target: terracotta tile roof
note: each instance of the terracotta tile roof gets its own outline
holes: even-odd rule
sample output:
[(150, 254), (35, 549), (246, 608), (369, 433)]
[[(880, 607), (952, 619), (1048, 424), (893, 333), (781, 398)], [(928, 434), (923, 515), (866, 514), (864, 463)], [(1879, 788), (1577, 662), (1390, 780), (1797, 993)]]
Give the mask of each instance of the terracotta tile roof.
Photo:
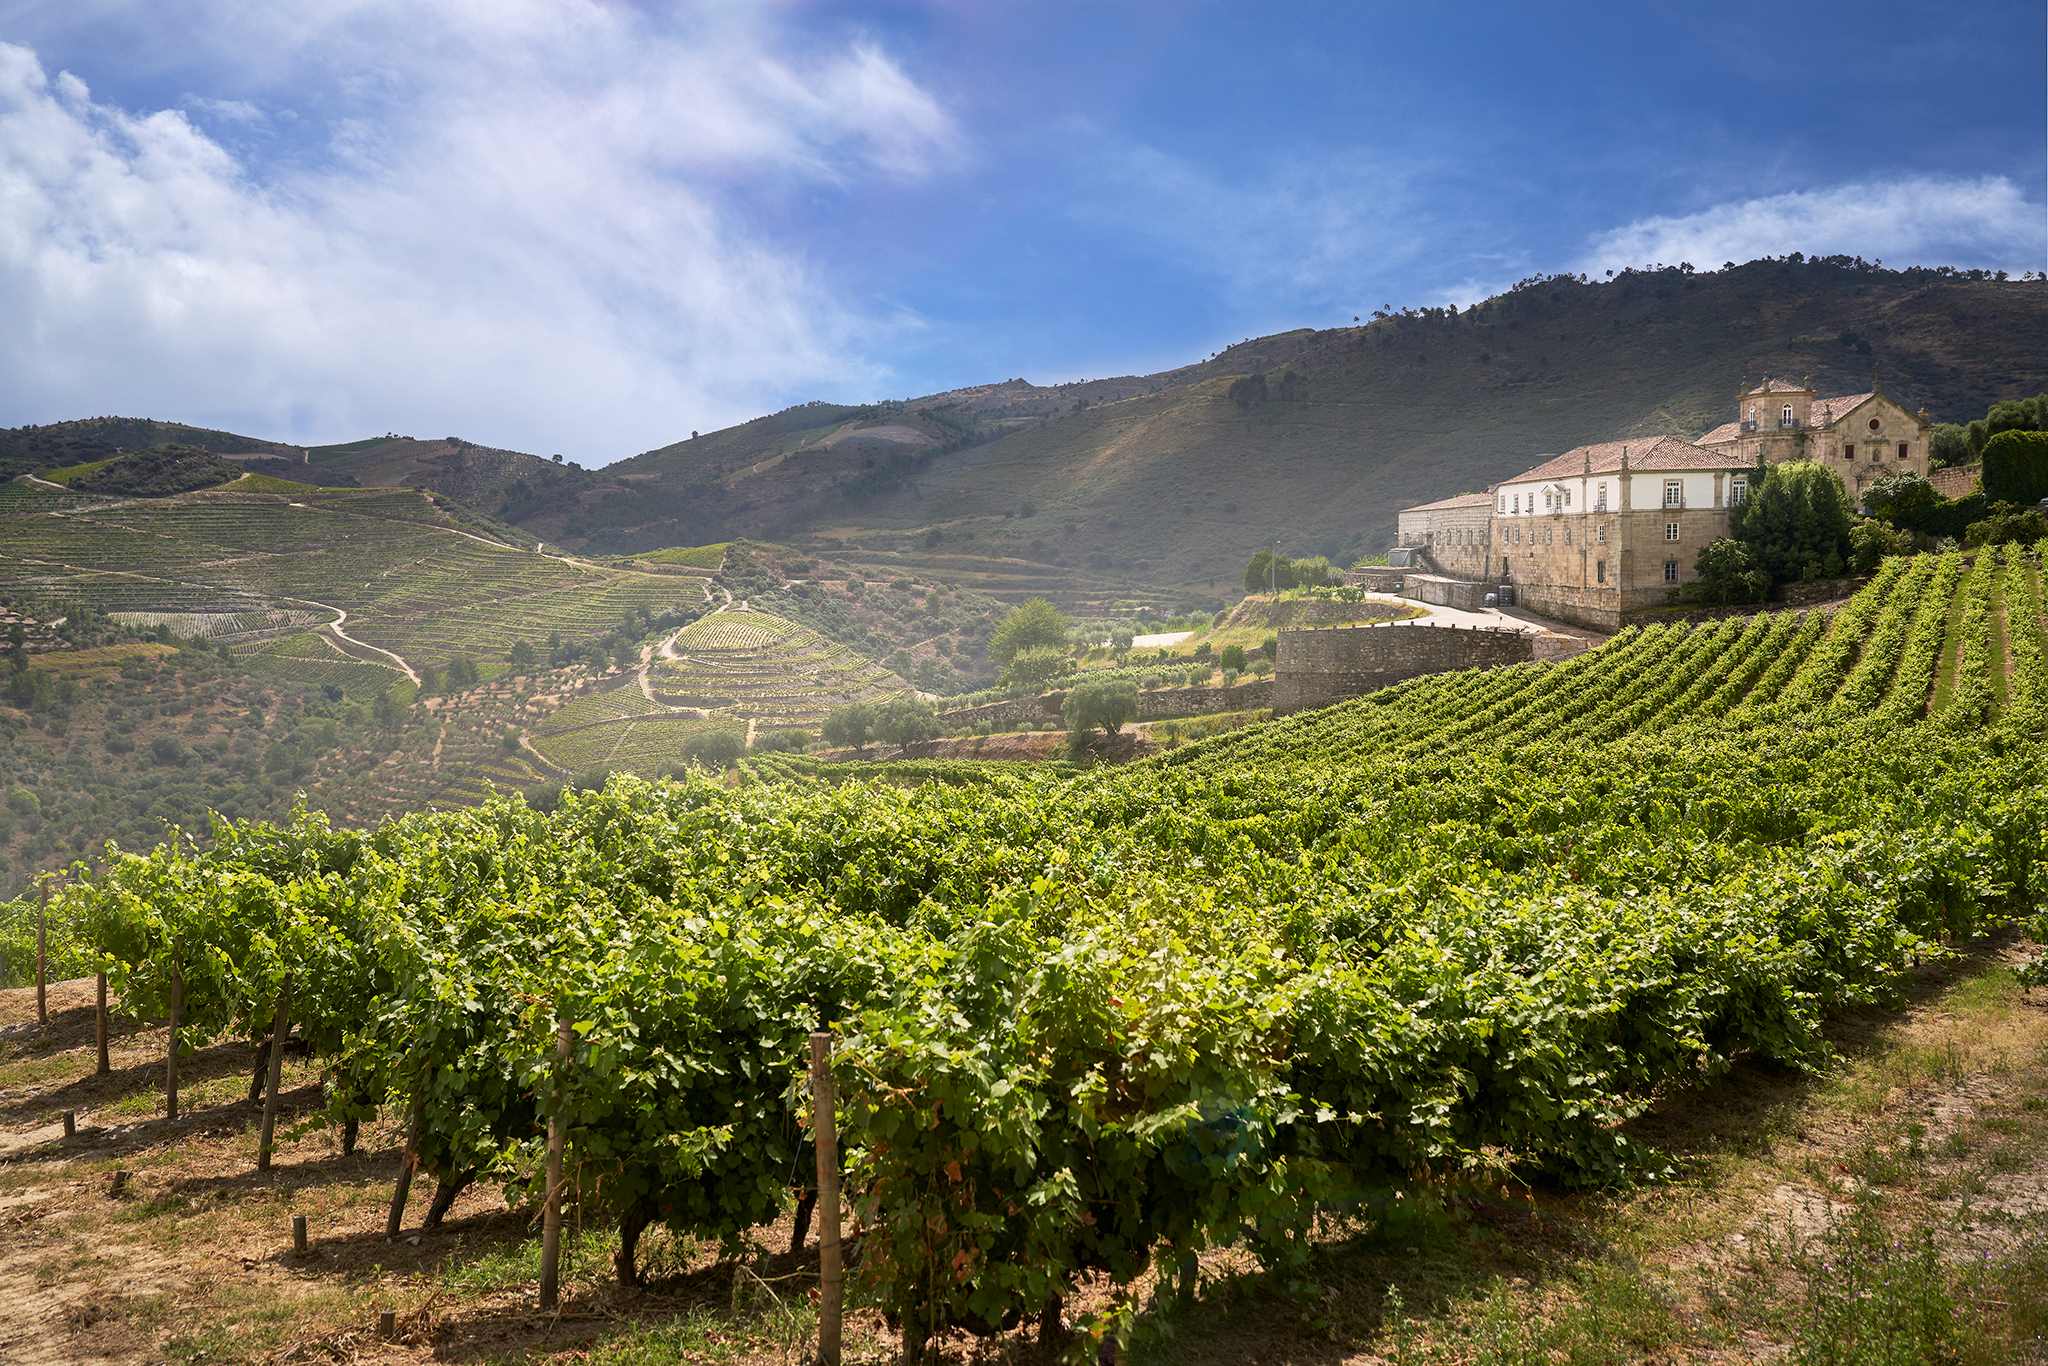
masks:
[(1596, 474), (1619, 472), (1625, 451), (1631, 472), (1742, 469), (1751, 468), (1751, 462), (1728, 451), (1709, 450), (1672, 435), (1596, 443), (1571, 449), (1503, 483), (1518, 483), (1570, 477), (1588, 472)]
[(1810, 406), (1809, 425), (1816, 426), (1828, 424), (1846, 415), (1855, 408), (1874, 395), (1874, 391), (1867, 391), (1863, 393), (1815, 400)]
[(1763, 383), (1747, 392), (1744, 397), (1756, 394), (1807, 393), (1812, 391), (1808, 386), (1768, 377)]
[(1694, 444), (1705, 446), (1710, 446), (1732, 442), (1741, 436), (1741, 421), (1732, 421), (1723, 424), (1709, 431), (1697, 439)]
[(1474, 507), (1492, 507), (1493, 495), (1483, 492), (1461, 494), (1446, 498), (1411, 506), (1400, 510), (1404, 512), (1438, 511)]

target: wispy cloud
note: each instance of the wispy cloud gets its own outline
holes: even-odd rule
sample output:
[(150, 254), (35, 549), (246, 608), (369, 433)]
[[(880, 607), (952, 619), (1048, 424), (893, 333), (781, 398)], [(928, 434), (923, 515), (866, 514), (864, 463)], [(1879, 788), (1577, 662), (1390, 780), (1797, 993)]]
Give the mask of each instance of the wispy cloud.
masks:
[(1597, 235), (1575, 268), (1591, 273), (1631, 266), (1690, 262), (1700, 269), (1798, 251), (1813, 255), (1854, 254), (1895, 265), (1942, 264), (2023, 271), (2041, 269), (2048, 259), (2048, 210), (2005, 176), (1964, 179), (1921, 177), (1851, 183), (1747, 199), (1684, 215), (1647, 217)]
[[(880, 47), (863, 40), (824, 50), (797, 45), (755, 12), (713, 7), (685, 27), (654, 23), (625, 7), (518, 0), (421, 6), (355, 0), (309, 11), (267, 6), (244, 27), (225, 4), (196, 33), (243, 44), (232, 69), (274, 72), (272, 89), (221, 87), (166, 110), (124, 109), (21, 46), (0, 44), (0, 317), (0, 415), (39, 419), (112, 411), (177, 416), (309, 440), (402, 426), (606, 459), (753, 414), (800, 390), (874, 389), (887, 375), (876, 355), (901, 320), (844, 298), (802, 252), (750, 229), (745, 195), (775, 181), (822, 188), (930, 177), (959, 162), (965, 142), (947, 111)], [(300, 103), (309, 110), (288, 153), (252, 161), (228, 135)]]

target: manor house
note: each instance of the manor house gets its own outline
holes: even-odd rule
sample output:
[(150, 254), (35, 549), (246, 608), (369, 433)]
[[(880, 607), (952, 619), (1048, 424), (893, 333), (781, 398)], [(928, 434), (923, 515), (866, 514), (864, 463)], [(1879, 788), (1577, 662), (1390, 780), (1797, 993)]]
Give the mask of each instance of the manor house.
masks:
[(1546, 460), (1481, 494), (1465, 494), (1405, 509), (1397, 516), (1398, 544), (1418, 551), (1426, 569), (1452, 579), (1513, 586), (1518, 605), (1558, 619), (1612, 630), (1632, 610), (1665, 604), (1674, 589), (1692, 580), (1699, 550), (1729, 532), (1729, 510), (1742, 501), (1758, 467), (1800, 457), (1815, 460), (1838, 474), (1854, 498), (1877, 478), (1906, 471), (1927, 475), (1930, 416), (1912, 413), (1879, 391), (1821, 399), (1809, 385), (1770, 379), (1737, 396), (1737, 418), (1693, 440), (1668, 435), (1582, 445)]

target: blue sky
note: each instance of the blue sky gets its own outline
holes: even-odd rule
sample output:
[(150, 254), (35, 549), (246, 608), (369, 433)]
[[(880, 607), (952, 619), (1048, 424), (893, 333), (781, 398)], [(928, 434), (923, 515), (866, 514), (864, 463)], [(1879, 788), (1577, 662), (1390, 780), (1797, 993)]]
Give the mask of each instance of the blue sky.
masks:
[(2041, 4), (1393, 4), (593, 3), (588, 0), (46, 0), (0, 0), (0, 318), (0, 424), (116, 412), (168, 417), (312, 442), (393, 430), (451, 435), (600, 462), (804, 399), (902, 396), (1017, 375), (1041, 382), (1169, 367), (1274, 329), (1343, 323), (1382, 304), (1466, 303), (1530, 273), (1688, 260), (1700, 268), (1791, 250), (2033, 271), (2048, 265)]

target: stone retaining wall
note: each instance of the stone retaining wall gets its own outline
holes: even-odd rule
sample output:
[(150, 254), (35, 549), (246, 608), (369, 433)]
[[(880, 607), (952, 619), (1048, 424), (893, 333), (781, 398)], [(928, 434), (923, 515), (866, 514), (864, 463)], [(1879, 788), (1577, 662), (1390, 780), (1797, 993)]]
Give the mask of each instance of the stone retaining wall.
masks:
[(1396, 625), (1379, 627), (1331, 628), (1280, 632), (1271, 706), (1277, 714), (1325, 705), (1423, 674), (1528, 661), (1536, 657), (1536, 635), (1522, 631), (1438, 626)]
[[(1244, 680), (1231, 687), (1191, 686), (1138, 691), (1138, 720), (1149, 721), (1269, 707), (1273, 684), (1271, 679)], [(985, 725), (996, 731), (1061, 721), (1066, 692), (1061, 691), (1035, 697), (1009, 699), (939, 713), (940, 724), (947, 730), (973, 730)]]

